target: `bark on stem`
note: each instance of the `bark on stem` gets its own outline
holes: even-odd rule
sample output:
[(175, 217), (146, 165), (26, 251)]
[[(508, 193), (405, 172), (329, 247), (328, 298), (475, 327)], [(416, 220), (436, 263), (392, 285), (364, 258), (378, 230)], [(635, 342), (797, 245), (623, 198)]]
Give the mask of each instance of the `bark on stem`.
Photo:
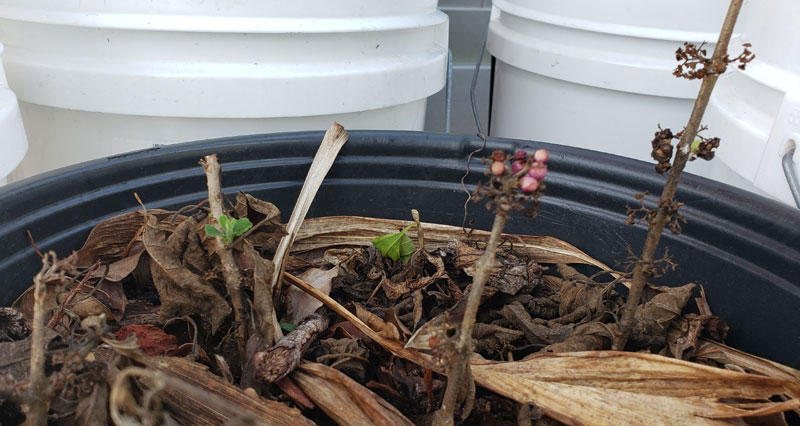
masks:
[[(618, 350), (623, 350), (632, 329), (636, 310), (641, 298), (642, 292), (654, 262), (655, 254), (663, 230), (670, 220), (668, 211), (677, 189), (681, 174), (691, 154), (691, 145), (696, 136), (712, 92), (719, 75), (711, 72), (705, 75), (691, 114), (677, 147), (675, 159), (660, 197), (656, 215), (650, 224), (648, 233), (641, 256), (634, 269), (629, 295), (620, 320), (620, 331), (615, 337), (611, 349)], [(713, 54), (711, 70), (724, 69), (725, 64), (721, 63), (724, 59), (743, 0), (732, 0), (726, 16)]]
[(45, 359), (44, 324), (46, 312), (44, 306), (46, 287), (46, 277), (56, 262), (55, 254), (49, 253), (42, 258), (43, 265), (41, 271), (34, 277), (34, 303), (31, 342), (30, 368), (28, 393), (29, 401), (26, 408), (26, 426), (46, 426), (48, 417), (49, 401), (45, 372)]
[(297, 367), (307, 349), (320, 333), (326, 330), (328, 326), (328, 319), (326, 314), (317, 312), (304, 319), (295, 330), (286, 335), (275, 344), (264, 351), (254, 354), (255, 376), (265, 383), (272, 383), (285, 377)]
[[(215, 237), (216, 245), (215, 251), (219, 258), (223, 269), (223, 274), (227, 290), (231, 299), (236, 327), (236, 337), (237, 345), (241, 359), (245, 360), (245, 344), (249, 336), (248, 329), (249, 322), (246, 308), (245, 295), (242, 289), (242, 278), (230, 248), (226, 246), (221, 237)], [(206, 173), (210, 211), (215, 220), (225, 214), (223, 206), (221, 186), (221, 169), (215, 153), (205, 157), (200, 163)]]
[[(503, 214), (496, 214), (492, 230), (485, 250), (477, 263), (475, 274), (467, 300), (467, 304), (459, 332), (459, 339), (455, 359), (448, 373), (447, 385), (441, 407), (436, 413), (433, 421), (433, 425), (452, 425), (454, 421), (454, 413), (459, 401), (459, 397), (464, 394), (467, 379), (472, 377), (469, 373), (469, 361), (472, 351), (472, 333), (484, 288), (494, 264), (497, 249), (507, 217)], [(466, 417), (469, 412), (464, 412), (462, 418)]]

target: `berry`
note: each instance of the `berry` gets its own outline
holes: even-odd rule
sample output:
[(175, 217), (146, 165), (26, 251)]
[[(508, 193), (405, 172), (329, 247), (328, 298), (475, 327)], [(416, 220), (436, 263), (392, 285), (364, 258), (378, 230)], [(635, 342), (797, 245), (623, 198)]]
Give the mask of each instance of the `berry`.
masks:
[(536, 162), (547, 163), (549, 159), (549, 152), (545, 149), (538, 149), (534, 154), (534, 159)]
[(523, 161), (515, 161), (511, 166), (511, 171), (514, 175), (515, 174), (521, 171), (525, 166), (525, 162)]
[(505, 164), (500, 161), (496, 161), (491, 164), (490, 169), (491, 173), (497, 176), (502, 176), (505, 172)]
[(501, 162), (505, 160), (506, 156), (505, 152), (504, 152), (500, 150), (497, 150), (492, 153), (492, 160)]
[(523, 150), (517, 150), (515, 154), (515, 159), (518, 160), (525, 160), (527, 157), (527, 153)]
[(547, 167), (545, 166), (536, 166), (529, 169), (528, 174), (531, 177), (535, 179), (540, 180), (544, 179), (547, 174)]
[(538, 188), (539, 184), (538, 180), (528, 175), (525, 175), (520, 180), (520, 187), (522, 191), (526, 193), (530, 193), (534, 192)]

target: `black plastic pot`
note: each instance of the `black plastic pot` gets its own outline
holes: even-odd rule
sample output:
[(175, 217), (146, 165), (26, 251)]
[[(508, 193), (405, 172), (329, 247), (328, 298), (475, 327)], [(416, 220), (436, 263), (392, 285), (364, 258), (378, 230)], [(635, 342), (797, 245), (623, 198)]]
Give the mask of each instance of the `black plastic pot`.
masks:
[[(228, 138), (176, 145), (84, 163), (0, 188), (0, 278), (0, 305), (10, 304), (29, 284), (41, 265), (29, 243), (25, 230), (30, 230), (41, 250), (55, 250), (61, 257), (80, 247), (92, 226), (103, 219), (138, 207), (132, 193), (137, 192), (149, 208), (176, 208), (195, 203), (206, 196), (205, 179), (197, 161), (208, 153), (218, 153), (223, 169), (223, 187), (228, 194), (245, 191), (277, 204), (287, 219), (323, 133), (308, 132)], [(800, 367), (800, 212), (774, 202), (707, 179), (686, 175), (676, 198), (688, 204), (681, 210), (688, 220), (681, 235), (666, 234), (662, 241), (680, 267), (660, 280), (663, 284), (677, 285), (694, 282), (705, 287), (712, 310), (732, 324), (728, 342), (742, 349), (794, 367)], [(354, 215), (409, 219), (409, 210), (417, 207), (425, 221), (461, 225), (466, 196), (460, 185), (468, 153), (482, 145), (476, 137), (410, 132), (353, 131), (311, 208), (309, 216)], [(628, 245), (638, 254), (644, 239), (645, 227), (624, 225), (626, 204), (636, 205), (633, 194), (647, 190), (658, 195), (665, 178), (655, 173), (651, 164), (580, 149), (524, 141), (489, 139), (484, 156), (495, 149), (513, 150), (518, 147), (545, 147), (551, 150), (551, 166), (539, 216), (532, 220), (517, 216), (507, 224), (507, 232), (550, 235), (563, 239), (611, 266), (626, 259)], [(471, 205), (469, 219), (478, 228), (489, 229), (492, 218), (483, 206)], [(466, 183), (473, 184), (485, 177), (477, 155)]]

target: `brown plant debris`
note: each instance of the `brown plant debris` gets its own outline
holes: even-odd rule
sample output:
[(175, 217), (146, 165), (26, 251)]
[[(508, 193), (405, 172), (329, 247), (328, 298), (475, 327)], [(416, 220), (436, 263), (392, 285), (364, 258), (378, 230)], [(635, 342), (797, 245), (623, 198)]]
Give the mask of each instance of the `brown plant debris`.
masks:
[[(142, 210), (107, 219), (96, 226), (82, 248), (63, 260), (46, 254), (43, 270), (11, 308), (0, 309), (0, 415), (12, 425), (25, 421), (23, 406), (32, 417), (53, 424), (278, 424), (427, 424), (436, 416), (469, 424), (594, 424), (783, 424), (782, 411), (800, 409), (800, 371), (725, 346), (729, 326), (712, 312), (713, 297), (693, 284), (675, 283), (670, 287), (644, 286), (625, 347), (633, 352), (612, 351), (632, 274), (614, 271), (574, 246), (551, 237), (496, 234), (497, 254), (478, 268), (490, 233), (426, 223), (406, 232), (419, 248), (405, 263), (384, 258), (370, 243), (375, 237), (404, 228), (409, 222), (361, 217), (326, 217), (295, 221), (288, 234), (275, 205), (241, 192), (230, 209), (219, 187), (220, 205), (207, 209), (200, 202), (176, 211)], [(226, 246), (205, 234), (204, 225), (214, 222), (216, 207), (235, 218), (248, 218), (255, 226)], [(668, 281), (674, 263), (667, 257), (644, 264), (633, 259), (628, 265)], [(648, 221), (660, 214), (679, 222), (678, 202), (635, 210)], [(469, 298), (478, 296), (468, 343), (461, 342)], [(460, 375), (463, 387), (438, 416), (452, 376)], [(272, 288), (277, 273), (292, 289)], [(485, 273), (485, 290), (474, 290), (474, 280)], [(281, 249), (285, 273), (271, 261)], [(469, 368), (456, 372), (457, 359), (469, 359)], [(697, 313), (685, 312), (690, 299), (697, 305)], [(500, 199), (495, 207), (520, 200)], [(668, 147), (658, 147), (666, 160)]]

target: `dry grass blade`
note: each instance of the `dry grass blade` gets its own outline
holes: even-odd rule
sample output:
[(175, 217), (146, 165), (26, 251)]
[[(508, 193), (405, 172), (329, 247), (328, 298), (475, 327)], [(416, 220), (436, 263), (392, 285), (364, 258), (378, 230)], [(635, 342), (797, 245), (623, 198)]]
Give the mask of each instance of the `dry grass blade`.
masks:
[(701, 360), (712, 360), (724, 364), (732, 364), (740, 367), (747, 371), (772, 377), (793, 381), (800, 383), (800, 371), (778, 363), (743, 352), (720, 343), (704, 339), (700, 339), (696, 348), (694, 357)]
[(536, 404), (550, 416), (568, 424), (618, 425), (623, 424), (726, 424), (714, 419), (761, 415), (797, 408), (798, 400), (781, 403), (766, 403), (746, 408), (720, 402), (724, 399), (746, 398), (759, 400), (782, 394), (796, 395), (800, 388), (799, 382), (735, 372), (649, 354), (605, 351), (546, 355), (519, 362), (472, 365), (474, 379), (480, 385), (522, 403)]
[(164, 391), (161, 395), (171, 415), (182, 424), (201, 425), (220, 425), (237, 418), (248, 417), (261, 424), (295, 426), (314, 424), (300, 414), (298, 410), (264, 398), (250, 396), (241, 389), (210, 373), (204, 365), (178, 357), (150, 357), (142, 356), (135, 358), (146, 366), (148, 372), (159, 372), (171, 380), (166, 381)]
[[(375, 237), (389, 233), (394, 233), (413, 222), (408, 221), (350, 216), (333, 216), (309, 219), (304, 222), (292, 247), (292, 253), (300, 253), (325, 248), (340, 246), (370, 246)], [(505, 244), (512, 244), (516, 251), (531, 256), (539, 263), (576, 263), (592, 265), (606, 271), (612, 270), (609, 267), (566, 242), (552, 237), (503, 234)], [(460, 227), (429, 223), (422, 223), (425, 233), (425, 244), (427, 250), (446, 247), (451, 240), (467, 241), (467, 237)], [(476, 229), (471, 235), (473, 241), (487, 241), (490, 233)], [(416, 232), (413, 228), (406, 233), (414, 240), (418, 238)]]
[(383, 425), (387, 426), (402, 425), (414, 425), (411, 421), (401, 414), (397, 409), (367, 388), (335, 369), (321, 364), (313, 363), (309, 363), (299, 366), (292, 376), (297, 383), (312, 400), (339, 425), (353, 426), (360, 425)]
[[(338, 123), (334, 123), (326, 132), (319, 148), (311, 165), (307, 176), (289, 220), (286, 225), (287, 234), (281, 240), (276, 251), (273, 261), (275, 267), (270, 285), (277, 301), (280, 291), (281, 274), (285, 271), (285, 261), (289, 254), (289, 250), (295, 239), (316, 194), (340, 150), (349, 138), (348, 132)], [(277, 318), (273, 318), (276, 340), (283, 336)]]

